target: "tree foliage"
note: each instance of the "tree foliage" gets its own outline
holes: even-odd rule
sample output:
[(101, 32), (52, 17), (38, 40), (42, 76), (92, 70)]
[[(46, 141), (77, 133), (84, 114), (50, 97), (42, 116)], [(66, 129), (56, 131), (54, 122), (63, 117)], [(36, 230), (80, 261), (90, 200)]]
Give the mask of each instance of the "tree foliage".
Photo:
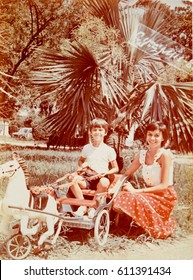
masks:
[(179, 43), (185, 47), (190, 49), (191, 51), (192, 49), (192, 2), (190, 1), (181, 1), (183, 2), (185, 6), (175, 8), (174, 17), (172, 25), (169, 26), (170, 33), (169, 34), (173, 40)]
[[(77, 23), (81, 8), (81, 1), (75, 1), (69, 6), (67, 1), (58, 0), (56, 1), (32, 0), (22, 0), (12, 1), (2, 0), (0, 4), (0, 9), (1, 13), (0, 24), (2, 31), (3, 40), (0, 47), (1, 55), (0, 62), (0, 66), (4, 75), (0, 73), (1, 77), (0, 82), (1, 82), (0, 101), (4, 103), (9, 100), (10, 96), (18, 103), (23, 104), (23, 98), (26, 86), (26, 75), (29, 71), (29, 65), (33, 65), (36, 60), (35, 51), (38, 47), (43, 46), (56, 49), (60, 47), (65, 37), (69, 37), (71, 30)], [(7, 110), (5, 105), (4, 108), (4, 114), (0, 109), (0, 114), (9, 116), (11, 116), (11, 111)]]

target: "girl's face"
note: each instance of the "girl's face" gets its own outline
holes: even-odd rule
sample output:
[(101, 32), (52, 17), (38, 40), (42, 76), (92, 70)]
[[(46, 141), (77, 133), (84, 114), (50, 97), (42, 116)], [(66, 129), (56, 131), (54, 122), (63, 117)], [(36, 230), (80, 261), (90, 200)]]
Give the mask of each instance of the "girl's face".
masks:
[(154, 148), (159, 147), (161, 147), (161, 144), (164, 139), (163, 140), (163, 135), (161, 131), (157, 129), (158, 130), (151, 131), (147, 131), (146, 140), (150, 147)]
[(104, 137), (105, 137), (106, 133), (105, 129), (102, 127), (94, 127), (90, 130), (92, 131), (90, 132), (92, 137), (94, 141), (103, 141)]

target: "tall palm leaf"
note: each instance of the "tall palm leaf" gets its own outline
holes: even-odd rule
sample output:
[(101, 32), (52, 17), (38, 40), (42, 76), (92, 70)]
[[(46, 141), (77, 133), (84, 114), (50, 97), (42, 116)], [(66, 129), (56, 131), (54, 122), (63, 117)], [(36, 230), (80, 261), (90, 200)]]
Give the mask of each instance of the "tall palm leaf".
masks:
[(168, 9), (161, 4), (160, 1), (155, 1), (155, 3), (151, 3), (151, 6), (146, 9), (139, 7), (130, 8), (129, 3), (123, 8), (121, 5), (121, 1), (117, 0), (102, 0), (104, 1), (96, 0), (85, 0), (84, 3), (85, 6), (89, 11), (93, 15), (103, 19), (106, 24), (110, 27), (116, 28), (120, 33), (120, 43), (126, 43), (125, 47), (125, 51), (128, 58), (124, 65), (123, 64), (124, 70), (123, 76), (124, 80), (128, 80), (129, 84), (133, 84), (135, 80), (141, 78), (143, 83), (145, 78), (149, 81), (151, 79), (152, 81), (152, 76), (155, 78), (160, 67), (160, 63), (163, 63), (159, 56), (149, 56), (144, 52), (137, 48), (135, 41), (140, 23), (142, 23), (149, 28), (154, 30), (158, 32), (164, 32), (166, 29), (165, 21), (168, 20), (169, 21)]
[(86, 9), (88, 9), (91, 14), (98, 17), (98, 18), (102, 18), (105, 23), (110, 27), (112, 27), (116, 29), (121, 30), (121, 27), (119, 17), (119, 7), (118, 5), (120, 1), (118, 0), (105, 0), (101, 1), (97, 0), (84, 0), (84, 3), (83, 3)]
[(174, 148), (184, 153), (193, 152), (193, 108), (192, 93), (193, 83), (180, 83), (171, 85), (165, 84), (153, 83), (149, 83), (149, 85), (139, 87), (139, 88), (134, 90), (131, 96), (130, 103), (123, 107), (122, 111), (126, 112), (128, 116), (129, 115), (133, 122), (138, 122), (142, 129), (143, 130), (144, 123), (151, 120), (158, 120), (163, 121), (167, 123), (170, 129), (169, 133), (171, 138), (170, 141), (171, 141), (170, 145)]
[[(126, 48), (128, 60), (123, 67), (125, 67), (123, 75), (125, 74), (124, 79), (128, 81), (132, 90), (133, 85), (137, 83), (136, 89), (130, 92), (129, 97), (130, 101), (127, 106), (122, 108), (122, 113), (126, 109), (128, 117), (133, 118), (133, 121), (143, 122), (148, 119), (154, 119), (165, 120), (168, 116), (168, 121), (173, 137), (173, 144), (175, 148), (183, 152), (188, 152), (192, 150), (192, 106), (191, 85), (187, 84), (163, 85), (159, 85), (156, 81), (160, 74), (160, 70), (163, 71), (164, 63), (159, 55), (154, 56), (146, 54), (136, 46), (136, 38), (138, 30), (141, 24), (149, 30), (153, 30), (152, 34), (156, 37), (156, 42), (162, 43), (162, 36), (167, 30), (166, 22), (172, 21), (172, 17), (167, 8), (158, 1), (155, 1), (145, 10), (135, 7), (133, 9), (128, 6), (120, 10), (121, 35), (123, 36), (122, 41), (127, 42), (127, 48)], [(100, 11), (100, 17), (105, 18), (102, 14), (107, 12), (105, 9)], [(99, 15), (98, 8), (94, 14), (94, 9), (92, 6), (92, 13), (95, 15)], [(115, 20), (114, 25), (109, 21), (109, 25), (118, 27)], [(108, 18), (106, 18), (106, 23), (108, 22)]]
[(41, 85), (41, 96), (52, 94), (60, 95), (60, 108), (58, 112), (48, 118), (45, 123), (47, 124), (51, 132), (56, 131), (60, 132), (60, 140), (62, 141), (73, 136), (77, 126), (83, 129), (87, 126), (91, 118), (98, 116), (99, 117), (107, 117), (105, 112), (108, 112), (106, 105), (120, 106), (120, 103), (126, 100), (126, 92), (119, 84), (116, 77), (112, 76), (106, 68), (100, 65), (100, 61), (96, 61), (92, 53), (84, 46), (77, 43), (72, 43), (66, 51), (65, 55), (56, 53), (45, 49), (41, 49), (40, 52), (42, 66), (31, 72), (31, 81), (36, 85)]
[[(128, 55), (128, 68), (131, 69), (131, 63), (133, 66), (133, 70), (132, 68), (133, 75), (129, 75), (131, 85), (139, 79), (141, 83), (156, 80), (159, 74), (160, 67), (163, 67), (164, 63), (162, 59), (159, 55), (149, 55), (143, 50), (139, 48), (136, 42), (137, 37), (138, 33), (142, 30), (147, 32), (152, 31), (150, 36), (156, 36), (156, 41), (157, 43), (164, 39), (161, 34), (165, 33), (168, 25), (165, 24), (166, 21), (171, 23), (172, 18), (166, 6), (165, 6), (159, 1), (155, 1), (145, 9), (140, 6), (138, 7), (131, 8), (127, 6), (120, 10), (120, 19), (122, 28), (122, 32), (124, 36), (125, 41), (127, 45)], [(129, 74), (132, 72), (128, 70)], [(153, 40), (153, 37), (150, 38)]]

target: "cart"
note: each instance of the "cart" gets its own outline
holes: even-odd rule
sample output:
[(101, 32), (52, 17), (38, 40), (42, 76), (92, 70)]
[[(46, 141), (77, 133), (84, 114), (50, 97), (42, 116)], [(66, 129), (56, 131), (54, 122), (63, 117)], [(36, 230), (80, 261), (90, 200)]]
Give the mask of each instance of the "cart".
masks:
[[(60, 219), (56, 225), (55, 232), (51, 240), (44, 242), (50, 245), (55, 244), (58, 237), (63, 230), (65, 234), (66, 228), (73, 228), (84, 229), (89, 230), (94, 229), (94, 238), (96, 242), (99, 246), (103, 246), (106, 242), (108, 237), (110, 226), (110, 212), (112, 208), (113, 201), (117, 195), (125, 181), (127, 177), (123, 177), (119, 174), (117, 174), (112, 177), (110, 188), (114, 187), (116, 183), (116, 191), (110, 195), (106, 192), (97, 194), (92, 190), (82, 190), (84, 195), (85, 199), (80, 199), (69, 197), (66, 195), (63, 197), (57, 198), (59, 213), (58, 218)], [(14, 228), (17, 232), (8, 239), (3, 245), (9, 257), (13, 259), (20, 260), (26, 258), (34, 248), (37, 248), (37, 241), (40, 233), (43, 229), (40, 226), (39, 232), (34, 236), (23, 236), (20, 231), (20, 226), (16, 221)], [(96, 210), (93, 218), (89, 218), (88, 215), (80, 216), (82, 217), (73, 216), (73, 207), (78, 206), (85, 206), (93, 208)], [(30, 209), (31, 208), (20, 209), (19, 207), (15, 207), (9, 206), (10, 208), (14, 208), (23, 211), (33, 211), (37, 212), (42, 210)], [(48, 213), (42, 211), (44, 214), (51, 215), (55, 215)], [(33, 219), (31, 222), (34, 223)]]

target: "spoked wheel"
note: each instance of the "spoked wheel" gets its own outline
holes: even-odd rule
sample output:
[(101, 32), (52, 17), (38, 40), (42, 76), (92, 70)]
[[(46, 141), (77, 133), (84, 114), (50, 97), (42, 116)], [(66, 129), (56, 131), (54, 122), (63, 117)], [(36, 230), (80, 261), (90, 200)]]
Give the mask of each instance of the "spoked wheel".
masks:
[(19, 234), (14, 235), (7, 241), (6, 248), (8, 254), (12, 259), (19, 260), (26, 258), (29, 254), (31, 250), (32, 247), (31, 242), (28, 236), (24, 236), (19, 233)]
[[(59, 234), (59, 236), (65, 236), (67, 231), (68, 231), (68, 228), (64, 225), (66, 224), (62, 223)], [(58, 229), (59, 223), (59, 222), (57, 222), (54, 227), (55, 232), (55, 234)]]
[(109, 231), (110, 226), (110, 222), (109, 213), (107, 210), (102, 210), (97, 216), (95, 223), (94, 230), (94, 237), (96, 241), (99, 245), (104, 245), (106, 243)]

